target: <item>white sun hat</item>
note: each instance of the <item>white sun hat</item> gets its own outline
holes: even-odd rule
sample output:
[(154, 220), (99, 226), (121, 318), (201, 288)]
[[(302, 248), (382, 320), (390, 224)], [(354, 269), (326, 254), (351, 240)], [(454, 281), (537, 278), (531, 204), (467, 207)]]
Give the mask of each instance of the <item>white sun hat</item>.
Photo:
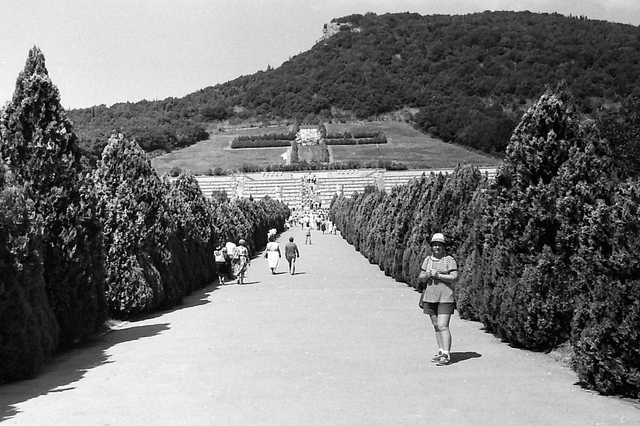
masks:
[(439, 243), (446, 244), (445, 238), (443, 234), (441, 233), (434, 233), (432, 237), (430, 243), (438, 242)]

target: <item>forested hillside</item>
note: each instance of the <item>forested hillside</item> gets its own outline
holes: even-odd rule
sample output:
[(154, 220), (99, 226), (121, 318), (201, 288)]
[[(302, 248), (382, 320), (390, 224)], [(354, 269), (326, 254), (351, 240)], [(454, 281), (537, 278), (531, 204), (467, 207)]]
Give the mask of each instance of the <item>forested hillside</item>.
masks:
[(341, 26), (338, 33), (320, 41), (309, 50), (292, 58), (281, 66), (201, 90), (180, 99), (172, 98), (154, 102), (146, 101), (70, 111), (83, 147), (90, 152), (98, 153), (115, 127), (135, 137), (145, 150), (171, 150), (206, 138), (207, 123), (225, 120), (296, 118), (306, 121), (356, 118), (365, 119), (405, 108), (418, 112), (409, 117), (417, 128), (436, 137), (494, 154), (502, 154), (514, 127), (528, 107), (550, 86), (565, 80), (579, 107), (585, 114), (596, 114), (604, 108), (614, 107), (630, 95), (639, 94), (637, 66), (640, 61), (640, 29), (633, 26), (560, 15), (525, 12), (486, 12), (466, 15), (373, 14), (345, 16), (332, 22)]

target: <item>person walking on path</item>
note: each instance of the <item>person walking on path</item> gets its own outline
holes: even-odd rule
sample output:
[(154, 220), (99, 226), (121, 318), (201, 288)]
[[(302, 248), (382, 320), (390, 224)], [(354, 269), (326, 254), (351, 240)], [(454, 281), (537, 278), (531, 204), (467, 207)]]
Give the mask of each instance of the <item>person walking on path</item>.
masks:
[(214, 256), (216, 270), (218, 278), (219, 285), (225, 285), (225, 278), (227, 273), (226, 252), (226, 248), (219, 244), (213, 252)]
[(228, 241), (225, 246), (226, 252), (226, 271), (228, 280), (234, 280), (233, 261), (234, 257), (236, 248), (236, 244), (231, 241)]
[(249, 253), (244, 239), (240, 239), (234, 253), (234, 272), (237, 277), (238, 284), (244, 284), (244, 276), (247, 270), (250, 263)]
[(436, 232), (432, 237), (430, 242), (432, 253), (424, 259), (418, 280), (425, 288), (421, 295), (420, 303), (424, 313), (429, 315), (435, 331), (436, 340), (438, 345), (438, 354), (431, 360), (439, 365), (447, 365), (451, 363), (450, 355), (452, 339), (449, 325), (451, 316), (454, 312), (455, 304), (453, 289), (458, 276), (457, 265), (454, 258), (446, 254), (444, 234)]
[(287, 242), (284, 249), (285, 253), (285, 257), (288, 263), (290, 275), (295, 275), (295, 267), (296, 259), (300, 257), (299, 251), (297, 246), (294, 242), (294, 238), (290, 236), (288, 244)]
[(307, 224), (305, 228), (305, 245), (309, 244), (310, 246), (311, 244), (311, 228), (309, 224)]
[(266, 247), (265, 256), (268, 260), (268, 264), (272, 274), (275, 274), (276, 269), (280, 258), (281, 258), (281, 254), (279, 244), (275, 240), (275, 235), (271, 235), (269, 238), (269, 241)]

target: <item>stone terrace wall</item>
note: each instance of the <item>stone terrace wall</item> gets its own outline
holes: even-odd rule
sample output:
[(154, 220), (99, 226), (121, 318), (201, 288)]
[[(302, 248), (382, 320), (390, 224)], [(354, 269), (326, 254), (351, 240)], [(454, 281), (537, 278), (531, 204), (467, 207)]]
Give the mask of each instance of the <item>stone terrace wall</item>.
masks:
[[(226, 191), (229, 197), (245, 197), (262, 198), (266, 196), (283, 201), (290, 207), (302, 208), (304, 196), (303, 178), (315, 177), (315, 191), (322, 207), (328, 207), (335, 194), (342, 193), (347, 196), (351, 196), (355, 192), (362, 193), (367, 186), (384, 187), (385, 191), (390, 192), (393, 187), (406, 184), (413, 179), (418, 178), (424, 174), (428, 175), (432, 173), (452, 173), (454, 169), (439, 169), (395, 171), (388, 171), (381, 169), (358, 169), (354, 170), (343, 170), (300, 172), (274, 172), (239, 174), (228, 176), (195, 176), (205, 196), (210, 197), (213, 191)], [(491, 178), (496, 174), (496, 168), (479, 168)]]

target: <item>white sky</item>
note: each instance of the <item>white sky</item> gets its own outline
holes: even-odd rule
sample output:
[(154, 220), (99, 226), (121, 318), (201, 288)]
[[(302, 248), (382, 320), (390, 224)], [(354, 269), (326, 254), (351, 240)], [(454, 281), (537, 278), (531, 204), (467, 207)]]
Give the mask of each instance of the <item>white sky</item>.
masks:
[(422, 15), (439, 14), (464, 14), (489, 10), (510, 10), (585, 15), (590, 18), (640, 26), (640, 0), (321, 0), (0, 0), (0, 106), (10, 100), (18, 74), (23, 69), (29, 49), (35, 45), (43, 51), (51, 78), (61, 93), (64, 108), (79, 108), (102, 104), (109, 106), (117, 102), (164, 99), (168, 97), (181, 97), (200, 89), (263, 70), (269, 65), (275, 68), (293, 56), (310, 49), (321, 36), (323, 24), (335, 18), (356, 13), (416, 12)]

